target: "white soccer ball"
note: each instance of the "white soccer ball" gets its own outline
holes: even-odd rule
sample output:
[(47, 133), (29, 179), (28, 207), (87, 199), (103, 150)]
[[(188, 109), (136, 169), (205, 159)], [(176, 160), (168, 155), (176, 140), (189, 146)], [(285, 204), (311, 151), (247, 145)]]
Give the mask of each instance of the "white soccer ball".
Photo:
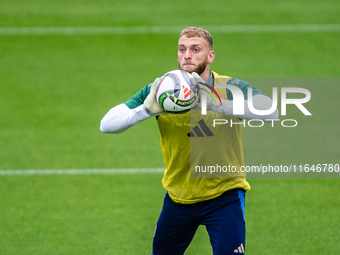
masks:
[(156, 98), (159, 105), (166, 111), (172, 113), (183, 113), (188, 111), (194, 107), (197, 103), (199, 98), (198, 89), (198, 85), (196, 85), (194, 78), (190, 73), (180, 70), (173, 70), (163, 75), (157, 85), (156, 92)]

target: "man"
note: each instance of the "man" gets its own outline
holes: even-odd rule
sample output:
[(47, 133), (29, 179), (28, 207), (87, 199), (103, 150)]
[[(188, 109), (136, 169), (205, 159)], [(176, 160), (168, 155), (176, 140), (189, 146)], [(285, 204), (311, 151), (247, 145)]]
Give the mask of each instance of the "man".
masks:
[[(225, 89), (216, 89), (222, 100), (222, 105), (217, 105), (211, 100), (207, 100), (208, 115), (202, 116), (199, 111), (192, 110), (182, 114), (166, 114), (156, 102), (155, 93), (155, 88), (159, 79), (141, 89), (138, 93), (129, 100), (111, 109), (102, 119), (100, 128), (103, 133), (119, 133), (138, 123), (151, 117), (156, 116), (160, 132), (161, 146), (166, 168), (162, 181), (163, 185), (166, 190), (163, 206), (156, 228), (153, 243), (153, 255), (163, 254), (176, 255), (183, 254), (190, 243), (199, 225), (205, 225), (209, 235), (214, 255), (239, 254), (245, 252), (245, 222), (244, 213), (245, 191), (251, 189), (244, 175), (209, 178), (197, 176), (192, 179), (190, 167), (201, 164), (203, 159), (208, 159), (220, 165), (231, 165), (239, 168), (244, 165), (241, 135), (241, 125), (211, 128), (215, 134), (198, 138), (198, 134), (191, 131), (193, 122), (200, 118), (201, 128), (211, 122), (212, 118), (222, 119), (227, 118), (235, 123), (241, 119), (277, 119), (277, 109), (273, 114), (265, 116), (257, 116), (250, 112), (247, 105), (247, 88), (253, 88), (253, 104), (256, 109), (262, 110), (270, 109), (272, 100), (254, 88), (248, 83), (212, 72), (209, 67), (214, 60), (216, 53), (212, 50), (213, 40), (209, 32), (200, 28), (190, 27), (182, 31), (179, 38), (178, 51), (178, 69), (191, 73), (195, 78), (196, 82), (206, 83), (211, 86), (222, 83), (233, 84), (243, 91), (245, 102), (245, 110), (242, 116), (233, 116), (232, 92)], [(217, 149), (203, 144), (209, 144), (209, 140)]]

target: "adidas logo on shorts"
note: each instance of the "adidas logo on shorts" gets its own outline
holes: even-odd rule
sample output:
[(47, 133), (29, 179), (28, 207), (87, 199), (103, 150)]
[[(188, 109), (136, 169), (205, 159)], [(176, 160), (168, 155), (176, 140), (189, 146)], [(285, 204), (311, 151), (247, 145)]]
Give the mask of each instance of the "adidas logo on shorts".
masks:
[(234, 253), (243, 253), (244, 255), (244, 247), (242, 242), (241, 244), (238, 248), (234, 250)]

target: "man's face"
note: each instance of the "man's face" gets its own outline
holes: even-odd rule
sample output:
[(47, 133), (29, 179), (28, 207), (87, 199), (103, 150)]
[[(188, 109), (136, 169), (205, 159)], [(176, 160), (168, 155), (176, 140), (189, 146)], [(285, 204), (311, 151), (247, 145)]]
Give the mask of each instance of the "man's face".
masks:
[(195, 72), (201, 75), (205, 71), (209, 64), (213, 61), (214, 57), (214, 52), (210, 48), (208, 42), (204, 38), (200, 37), (193, 37), (189, 38), (185, 36), (180, 37), (179, 41), (178, 52), (178, 63), (179, 69), (190, 73)]

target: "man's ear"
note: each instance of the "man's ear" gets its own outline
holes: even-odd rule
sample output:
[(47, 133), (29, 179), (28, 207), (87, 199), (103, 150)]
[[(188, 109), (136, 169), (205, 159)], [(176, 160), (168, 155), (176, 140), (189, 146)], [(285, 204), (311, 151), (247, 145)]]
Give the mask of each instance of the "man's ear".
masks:
[(208, 58), (208, 62), (209, 64), (213, 62), (215, 57), (215, 53), (212, 49), (209, 53)]

